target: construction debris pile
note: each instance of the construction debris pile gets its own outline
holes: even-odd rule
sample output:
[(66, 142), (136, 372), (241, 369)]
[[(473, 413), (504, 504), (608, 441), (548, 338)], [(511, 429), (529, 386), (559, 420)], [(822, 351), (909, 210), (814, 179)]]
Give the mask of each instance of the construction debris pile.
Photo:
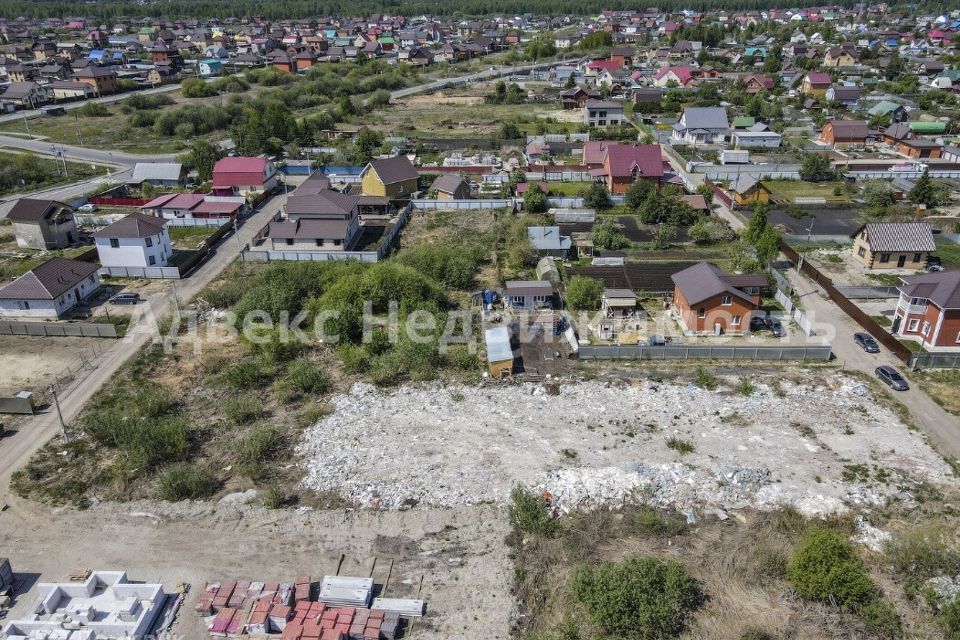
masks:
[(372, 578), (337, 576), (325, 576), (320, 583), (315, 583), (308, 577), (298, 577), (295, 582), (228, 581), (208, 583), (199, 598), (196, 610), (202, 616), (210, 618), (207, 624), (211, 637), (238, 637), (242, 635), (260, 635), (279, 634), (280, 640), (394, 640), (400, 636), (404, 621), (424, 615), (427, 605), (421, 600), (374, 598), (376, 587)]
[(892, 410), (873, 397), (869, 387), (843, 373), (786, 372), (776, 376), (753, 376), (746, 393), (739, 388), (740, 377), (720, 378), (716, 389), (654, 381), (590, 381), (554, 384), (417, 385), (384, 392), (362, 382), (332, 400), (336, 410), (306, 431), (298, 450), (306, 470), (303, 486), (319, 491), (334, 491), (361, 508), (397, 509), (508, 502), (512, 487), (519, 485), (550, 493), (559, 511), (641, 501), (687, 509), (775, 508), (789, 504), (812, 516), (841, 512), (856, 504), (881, 504), (891, 499), (910, 500), (909, 488), (919, 481), (942, 481), (953, 474), (920, 433), (908, 430)]

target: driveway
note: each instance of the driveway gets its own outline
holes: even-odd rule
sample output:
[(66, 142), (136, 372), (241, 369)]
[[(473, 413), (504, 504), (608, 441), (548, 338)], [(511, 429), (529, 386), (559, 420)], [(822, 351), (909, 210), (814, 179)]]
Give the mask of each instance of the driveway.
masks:
[[(99, 360), (85, 377), (77, 379), (68, 387), (60, 391), (59, 400), (64, 419), (69, 424), (80, 412), (85, 403), (97, 392), (128, 359), (153, 338), (152, 328), (142, 323), (133, 326), (125, 338), (115, 341), (99, 356)], [(180, 301), (190, 300), (198, 293), (237, 257), (240, 247), (250, 242), (255, 234), (279, 211), (286, 198), (282, 194), (270, 199), (252, 216), (245, 221), (238, 231), (239, 240), (231, 234), (218, 244), (213, 255), (188, 277), (176, 283), (176, 295)], [(56, 411), (51, 408), (24, 421), (17, 435), (3, 440), (0, 452), (0, 496), (8, 493), (10, 476), (27, 462), (33, 453), (60, 431)], [(165, 292), (144, 303), (158, 319), (170, 312), (175, 289), (171, 286)], [(55, 348), (55, 342), (51, 342), (51, 348)]]
[[(884, 364), (892, 365), (903, 373), (907, 373), (906, 366), (882, 346), (879, 354), (869, 354), (853, 343), (853, 334), (864, 330), (823, 294), (819, 287), (803, 276), (797, 274), (795, 270), (788, 270), (787, 276), (800, 298), (800, 305), (812, 320), (817, 334), (831, 343), (833, 351), (843, 368), (857, 370), (874, 377), (875, 368)], [(889, 392), (908, 409), (916, 424), (928, 437), (941, 453), (960, 459), (960, 418), (945, 411), (913, 383), (910, 390), (903, 392)]]

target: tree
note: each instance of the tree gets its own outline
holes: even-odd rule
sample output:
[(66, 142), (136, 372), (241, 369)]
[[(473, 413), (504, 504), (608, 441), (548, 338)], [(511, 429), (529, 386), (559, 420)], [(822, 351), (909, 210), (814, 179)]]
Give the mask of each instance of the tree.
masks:
[(639, 180), (630, 185), (625, 194), (625, 204), (631, 209), (636, 210), (640, 208), (650, 194), (655, 188), (653, 184), (644, 180)]
[(708, 206), (712, 204), (714, 195), (714, 192), (712, 188), (705, 184), (700, 184), (695, 191), (695, 194), (703, 196)]
[(219, 146), (204, 140), (197, 140), (191, 145), (189, 155), (189, 162), (196, 170), (200, 181), (208, 181), (212, 179), (212, 172), (214, 164), (224, 156), (223, 150)]
[(735, 237), (735, 234), (729, 225), (720, 220), (705, 217), (701, 219), (689, 228), (688, 234), (693, 241), (698, 244), (709, 244), (732, 241)]
[(522, 133), (516, 124), (512, 123), (503, 123), (499, 132), (499, 138), (505, 140), (514, 140), (522, 138)]
[(548, 202), (546, 196), (538, 184), (529, 184), (527, 189), (523, 197), (524, 209), (529, 213), (542, 213), (548, 210)]
[(942, 205), (946, 199), (947, 191), (942, 185), (935, 184), (929, 175), (929, 170), (925, 169), (922, 175), (916, 182), (914, 186), (908, 194), (908, 198), (914, 205), (924, 205), (928, 208), (933, 208)]
[(572, 309), (579, 310), (594, 310), (599, 309), (603, 292), (603, 284), (600, 280), (583, 276), (573, 276), (566, 287), (565, 293), (567, 302)]
[(868, 182), (864, 187), (862, 196), (865, 203), (864, 213), (868, 216), (874, 218), (879, 218), (886, 217), (890, 211), (890, 208), (896, 204), (896, 199), (894, 194), (885, 181), (876, 180)]
[(813, 182), (821, 182), (834, 179), (835, 173), (829, 157), (823, 154), (815, 153), (811, 153), (804, 157), (799, 173), (802, 180)]
[(592, 236), (592, 241), (595, 248), (609, 250), (617, 250), (626, 247), (629, 243), (628, 239), (620, 232), (615, 228), (613, 222), (608, 219), (604, 219), (594, 225)]
[(744, 237), (749, 243), (754, 244), (760, 237), (768, 225), (768, 214), (769, 206), (765, 203), (759, 201), (755, 203), (752, 216), (744, 233)]
[(355, 144), (363, 165), (366, 164), (373, 156), (375, 152), (383, 143), (383, 136), (378, 132), (369, 128), (364, 128), (356, 134)]
[(780, 234), (773, 226), (768, 224), (754, 243), (757, 261), (764, 267), (768, 264), (776, 257), (779, 252), (782, 239)]
[(572, 71), (567, 77), (565, 84), (565, 89), (573, 89), (576, 85), (575, 75)]
[(604, 209), (610, 206), (609, 192), (605, 184), (601, 182), (593, 182), (587, 189), (584, 198), (584, 204), (589, 207), (596, 209)]
[(666, 224), (659, 225), (659, 226), (651, 244), (654, 250), (663, 250), (669, 248), (671, 244), (676, 237), (677, 233), (675, 228)]

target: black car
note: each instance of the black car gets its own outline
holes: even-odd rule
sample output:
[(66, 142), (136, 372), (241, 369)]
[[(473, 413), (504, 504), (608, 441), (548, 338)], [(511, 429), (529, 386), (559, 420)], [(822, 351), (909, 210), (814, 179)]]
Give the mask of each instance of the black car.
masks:
[(895, 390), (900, 391), (905, 391), (910, 388), (906, 380), (897, 370), (892, 367), (887, 365), (883, 365), (875, 369), (875, 373), (879, 379)]
[(880, 349), (878, 344), (873, 337), (865, 333), (859, 332), (854, 334), (854, 342), (858, 345), (867, 353), (879, 353)]
[(767, 328), (766, 321), (765, 317), (757, 316), (753, 316), (750, 321), (749, 328), (751, 332), (755, 332), (763, 330)]
[(780, 320), (774, 317), (768, 316), (765, 320), (765, 324), (775, 337), (781, 337), (787, 334)]

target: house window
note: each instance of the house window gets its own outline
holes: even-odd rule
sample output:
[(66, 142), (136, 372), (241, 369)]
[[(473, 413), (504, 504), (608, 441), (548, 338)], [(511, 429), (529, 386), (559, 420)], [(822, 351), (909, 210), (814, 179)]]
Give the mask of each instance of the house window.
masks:
[(911, 319), (908, 324), (908, 331), (911, 332), (916, 332), (919, 326), (919, 320), (917, 319)]
[(866, 253), (866, 251), (865, 247), (861, 246), (858, 250), (858, 254), (860, 257), (864, 257)]
[(156, 264), (156, 257), (151, 255), (148, 261), (151, 266)]
[(120, 244), (119, 239), (115, 238), (111, 238), (109, 242), (110, 242), (110, 247), (113, 248), (119, 248)]
[(923, 324), (922, 334), (925, 336), (928, 336), (930, 331), (931, 326), (929, 322), (925, 321)]
[(706, 309), (701, 307), (698, 311), (698, 318), (705, 318), (706, 313)]
[(888, 263), (890, 260), (890, 254), (888, 253), (881, 253), (879, 258), (879, 262), (882, 263)]
[(732, 304), (732, 296), (728, 294), (723, 296), (721, 304), (724, 306), (728, 306)]
[(742, 319), (740, 315), (734, 315), (731, 320), (731, 325), (734, 326), (739, 326), (741, 323), (741, 319)]
[(960, 332), (958, 332), (958, 333), (955, 340), (956, 343), (960, 344)]
[(286, 239), (286, 243), (288, 246), (292, 246), (294, 243), (294, 239), (292, 238), (288, 238)]
[(522, 305), (524, 304), (524, 300), (523, 296), (512, 296), (511, 299), (511, 303), (514, 305)]
[(146, 237), (145, 243), (148, 248), (153, 246), (153, 239), (148, 237), (147, 239)]
[(918, 264), (921, 260), (921, 253), (914, 253), (913, 256), (913, 262)]
[(339, 239), (335, 239), (333, 240), (334, 246), (340, 246), (342, 245), (342, 241)]

